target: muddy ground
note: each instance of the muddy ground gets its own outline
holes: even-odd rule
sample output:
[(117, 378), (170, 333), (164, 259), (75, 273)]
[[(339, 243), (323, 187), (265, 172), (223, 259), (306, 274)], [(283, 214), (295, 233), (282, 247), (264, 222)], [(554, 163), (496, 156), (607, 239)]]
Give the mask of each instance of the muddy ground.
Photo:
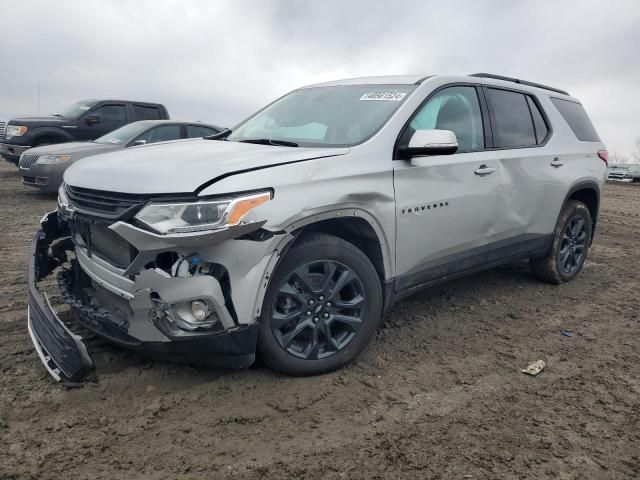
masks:
[[(532, 278), (525, 263), (503, 267), (415, 295), (390, 310), (374, 342), (356, 363), (338, 372), (316, 378), (288, 378), (261, 367), (239, 372), (215, 371), (152, 361), (97, 340), (90, 342), (98, 373), (81, 389), (68, 390), (52, 382), (37, 358), (26, 332), (25, 275), (28, 243), (43, 213), (54, 208), (56, 199), (39, 195), (19, 183), (17, 169), (0, 161), (0, 269), (4, 276), (0, 290), (0, 478), (58, 478), (103, 479), (158, 478), (338, 479), (345, 478), (506, 478), (615, 479), (640, 477), (640, 185), (607, 185), (596, 240), (584, 271), (575, 282), (559, 287), (542, 284)], [(544, 359), (548, 367), (537, 377), (526, 376), (519, 370), (536, 359)], [(562, 336), (561, 330), (572, 330), (573, 337)]]

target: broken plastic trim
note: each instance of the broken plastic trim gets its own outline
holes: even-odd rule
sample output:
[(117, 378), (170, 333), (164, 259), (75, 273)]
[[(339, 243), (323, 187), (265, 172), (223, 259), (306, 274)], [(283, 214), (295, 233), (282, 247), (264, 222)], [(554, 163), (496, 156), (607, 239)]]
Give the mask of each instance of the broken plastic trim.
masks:
[(27, 328), (37, 353), (46, 369), (55, 380), (69, 387), (77, 387), (79, 382), (94, 368), (94, 364), (81, 338), (70, 331), (59, 318), (53, 309), (47, 297), (39, 292), (37, 288), (37, 281), (46, 276), (61, 263), (62, 259), (52, 257), (48, 252), (52, 241), (62, 237), (66, 234), (60, 227), (56, 212), (44, 216), (41, 222), (41, 228), (34, 237), (31, 244), (28, 273), (28, 293)]

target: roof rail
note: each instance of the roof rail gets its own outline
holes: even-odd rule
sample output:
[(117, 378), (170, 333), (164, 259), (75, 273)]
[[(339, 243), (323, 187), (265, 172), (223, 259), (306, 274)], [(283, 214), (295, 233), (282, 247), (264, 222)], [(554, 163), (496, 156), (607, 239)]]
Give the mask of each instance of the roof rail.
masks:
[(515, 78), (509, 77), (486, 73), (476, 73), (468, 76), (476, 77), (493, 79), (511, 82), (543, 89), (559, 93), (564, 95), (568, 95), (570, 94), (566, 91), (548, 86)]

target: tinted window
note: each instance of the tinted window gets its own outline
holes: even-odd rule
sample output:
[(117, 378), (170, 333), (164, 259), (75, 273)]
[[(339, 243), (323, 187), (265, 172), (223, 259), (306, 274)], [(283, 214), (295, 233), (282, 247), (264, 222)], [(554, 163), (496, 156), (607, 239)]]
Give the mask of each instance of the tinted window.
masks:
[(484, 148), (484, 135), (481, 111), (475, 87), (449, 87), (435, 94), (424, 106), (419, 109), (413, 118), (408, 129), (403, 134), (400, 145), (407, 145), (411, 137), (416, 130), (436, 129), (451, 130), (456, 134), (459, 147), (458, 151), (472, 151)]
[(124, 105), (103, 105), (90, 114), (100, 117), (100, 123), (107, 124), (122, 124), (126, 123), (126, 113)]
[(170, 141), (180, 139), (181, 136), (180, 131), (180, 125), (165, 125), (163, 126), (155, 127), (142, 135), (136, 138), (136, 140), (146, 140), (147, 144), (165, 141)]
[(527, 103), (527, 99), (525, 95), (520, 93), (510, 91), (494, 89), (488, 89), (489, 98), (493, 110), (495, 123), (494, 140), (496, 146), (505, 148), (516, 147), (531, 146), (536, 145), (536, 139), (532, 117)]
[(126, 144), (131, 141), (149, 128), (148, 122), (133, 122), (117, 129), (95, 140), (94, 143), (107, 144)]
[(538, 144), (542, 144), (548, 133), (548, 128), (540, 111), (538, 107), (531, 97), (527, 97), (531, 113), (533, 118), (535, 130), (536, 140)]
[(187, 138), (200, 138), (218, 133), (220, 131), (208, 127), (192, 125), (186, 125), (187, 133)]
[(161, 119), (160, 111), (158, 107), (143, 106), (139, 105), (133, 105), (134, 113), (137, 120), (156, 120)]
[(558, 109), (571, 128), (578, 139), (582, 141), (587, 141), (598, 142), (600, 139), (594, 127), (581, 104), (574, 102), (555, 98), (551, 98), (551, 100)]

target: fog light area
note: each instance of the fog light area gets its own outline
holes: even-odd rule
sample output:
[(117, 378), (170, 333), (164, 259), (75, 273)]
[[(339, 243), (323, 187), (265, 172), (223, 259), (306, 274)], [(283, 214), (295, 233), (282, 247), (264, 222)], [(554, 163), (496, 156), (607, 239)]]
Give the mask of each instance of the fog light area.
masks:
[(192, 331), (199, 329), (205, 329), (213, 327), (218, 322), (218, 317), (214, 309), (205, 300), (194, 300), (189, 302), (182, 302), (174, 306), (173, 311), (173, 320), (179, 327), (185, 330)]

